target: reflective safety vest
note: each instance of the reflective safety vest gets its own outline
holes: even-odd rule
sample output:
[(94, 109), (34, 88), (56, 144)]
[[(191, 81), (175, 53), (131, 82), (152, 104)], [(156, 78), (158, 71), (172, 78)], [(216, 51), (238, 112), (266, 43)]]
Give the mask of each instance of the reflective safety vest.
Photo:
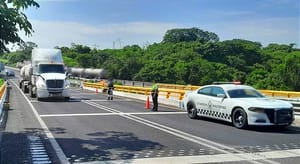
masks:
[(156, 83), (152, 85), (152, 91), (158, 90), (159, 87), (157, 83)]

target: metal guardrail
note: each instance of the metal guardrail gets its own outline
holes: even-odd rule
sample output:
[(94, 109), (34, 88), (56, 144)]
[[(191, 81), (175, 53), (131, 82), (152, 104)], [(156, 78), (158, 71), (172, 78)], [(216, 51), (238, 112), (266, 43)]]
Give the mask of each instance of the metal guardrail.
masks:
[(258, 90), (262, 93), (269, 96), (273, 97), (277, 97), (292, 98), (300, 98), (300, 92), (286, 91), (280, 91), (264, 90)]
[[(146, 95), (150, 95), (151, 91), (151, 88), (149, 87), (140, 87), (128, 86), (118, 85), (114, 85), (114, 90), (117, 91), (132, 93)], [(167, 98), (173, 97), (177, 97), (179, 99), (177, 100), (182, 100), (186, 91), (185, 90), (173, 89), (160, 88), (159, 91), (159, 95), (164, 96)], [(104, 84), (97, 83), (93, 83), (83, 82), (83, 84), (85, 87), (89, 87), (94, 88), (105, 90), (107, 89), (107, 86)]]
[[(159, 91), (159, 95), (164, 96), (168, 99), (168, 98), (173, 97), (178, 98), (176, 99), (181, 100), (183, 99), (186, 92), (189, 91), (194, 90), (200, 87), (200, 86), (183, 85), (163, 84), (159, 83), (159, 87), (160, 87)], [(293, 104), (295, 111), (296, 111), (300, 112), (300, 92), (277, 91), (266, 90), (258, 90), (262, 93), (268, 96), (269, 96), (287, 101), (288, 101)], [(149, 95), (151, 91), (151, 88), (149, 87), (126, 86), (121, 85), (115, 85), (115, 91), (118, 91), (132, 93), (145, 95)], [(83, 85), (86, 87), (96, 88), (104, 90), (108, 89), (106, 85), (102, 83), (95, 83), (83, 82)], [(299, 97), (299, 100), (297, 101), (296, 102), (296, 98)]]
[(4, 95), (6, 88), (6, 84), (4, 83), (0, 88), (0, 96), (1, 100), (3, 95)]
[(9, 93), (10, 87), (7, 83), (7, 82), (3, 84), (0, 88), (0, 128), (5, 121), (4, 121), (6, 116), (5, 115), (7, 114), (4, 114), (7, 109), (9, 109)]
[[(191, 90), (195, 90), (199, 88), (201, 86), (187, 85), (183, 85), (165, 84), (159, 83), (160, 91), (165, 92), (171, 92), (173, 91), (177, 93), (183, 94), (187, 91)], [(268, 96), (282, 98), (299, 98), (299, 103), (300, 101), (300, 92), (285, 91), (281, 91), (263, 90), (258, 90), (262, 93)], [(133, 90), (138, 90), (138, 92), (142, 94), (146, 94), (149, 92), (149, 88), (147, 87), (126, 86), (119, 85), (115, 85), (116, 89), (118, 90), (119, 88), (124, 91), (127, 92), (127, 91), (130, 92)], [(100, 88), (105, 87), (105, 85), (101, 85), (98, 83), (92, 83), (84, 82), (86, 86), (87, 84), (91, 87), (96, 87)]]

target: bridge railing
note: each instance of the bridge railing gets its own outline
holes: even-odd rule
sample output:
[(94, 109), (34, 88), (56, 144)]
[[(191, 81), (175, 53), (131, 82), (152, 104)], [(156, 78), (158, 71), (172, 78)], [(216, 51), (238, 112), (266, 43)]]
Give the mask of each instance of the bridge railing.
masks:
[[(118, 85), (114, 85), (114, 90), (116, 91), (132, 93), (146, 95), (150, 95), (151, 92), (151, 88), (149, 87), (144, 87), (128, 86)], [(175, 97), (179, 100), (182, 100), (186, 91), (187, 90), (179, 89), (175, 89), (161, 88), (161, 85), (159, 85), (160, 87), (159, 91), (159, 95), (164, 96), (168, 99), (168, 98)], [(83, 85), (86, 87), (96, 88), (102, 90), (102, 91), (107, 89), (107, 86), (105, 84), (95, 83), (84, 82)]]
[[(168, 94), (172, 94), (172, 92), (179, 94), (179, 98), (187, 91), (195, 90), (199, 88), (201, 86), (187, 85), (183, 85), (165, 84), (159, 83), (159, 86), (161, 94), (166, 94), (163, 92), (167, 92)], [(283, 91), (263, 90), (258, 90), (262, 93), (266, 95), (271, 97), (286, 98), (299, 98), (300, 101), (300, 92), (287, 91)], [(146, 95), (150, 93), (151, 89), (152, 88), (146, 87), (133, 86), (115, 85), (115, 90), (120, 91), (129, 92), (133, 93), (142, 94)], [(104, 89), (106, 88), (105, 84), (95, 83), (84, 82), (84, 85), (88, 87), (96, 88), (100, 89)]]
[(285, 91), (281, 91), (265, 90), (259, 90), (260, 92), (264, 94), (272, 97), (287, 98), (300, 98), (300, 92)]
[[(159, 96), (163, 96), (167, 99), (171, 98), (176, 99), (180, 102), (184, 97), (185, 93), (188, 91), (195, 90), (201, 86), (184, 85), (164, 84), (159, 83)], [(273, 97), (281, 99), (288, 101), (294, 105), (295, 109), (300, 110), (300, 92), (284, 91), (263, 90), (259, 90), (259, 91), (267, 96)], [(151, 87), (130, 86), (119, 85), (115, 85), (115, 91), (145, 95), (150, 95), (151, 91)], [(94, 83), (84, 82), (83, 84), (85, 87), (96, 88), (101, 90), (104, 91), (108, 88), (106, 85), (102, 83)]]

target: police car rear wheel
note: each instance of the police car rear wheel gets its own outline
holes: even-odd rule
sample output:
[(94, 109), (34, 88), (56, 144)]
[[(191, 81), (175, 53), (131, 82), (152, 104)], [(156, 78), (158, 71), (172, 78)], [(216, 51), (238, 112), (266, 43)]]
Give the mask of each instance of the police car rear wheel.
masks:
[(235, 127), (240, 129), (244, 129), (248, 126), (247, 119), (247, 115), (245, 111), (242, 108), (238, 108), (234, 110), (232, 114), (232, 122)]
[(197, 118), (197, 110), (194, 104), (188, 104), (187, 107), (188, 117), (192, 119), (193, 119)]

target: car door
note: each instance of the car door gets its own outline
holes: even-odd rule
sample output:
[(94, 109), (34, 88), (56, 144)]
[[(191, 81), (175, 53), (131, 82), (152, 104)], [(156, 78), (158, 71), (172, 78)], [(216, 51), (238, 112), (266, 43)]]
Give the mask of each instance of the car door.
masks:
[(226, 106), (226, 95), (224, 89), (221, 87), (216, 87), (218, 86), (214, 87), (213, 86), (211, 94), (212, 96), (210, 100), (209, 104), (212, 104), (211, 105), (210, 109), (212, 113), (211, 112), (211, 117), (213, 117), (217, 119), (226, 120), (229, 118), (230, 118), (230, 114), (227, 113)]
[(210, 98), (211, 100), (211, 95), (212, 87), (208, 86), (210, 87), (204, 87), (198, 90), (196, 100), (196, 105), (198, 112), (199, 115), (208, 116), (209, 112), (209, 102), (211, 101)]

